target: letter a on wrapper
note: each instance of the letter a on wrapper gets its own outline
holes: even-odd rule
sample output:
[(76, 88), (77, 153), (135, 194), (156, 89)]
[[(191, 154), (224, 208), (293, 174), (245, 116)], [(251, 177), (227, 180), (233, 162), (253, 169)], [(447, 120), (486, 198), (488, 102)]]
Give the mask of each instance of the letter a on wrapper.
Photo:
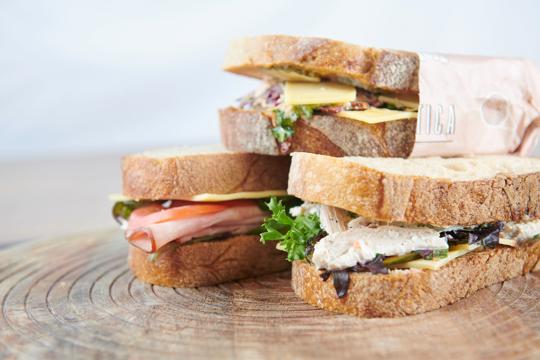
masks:
[(540, 133), (540, 70), (527, 60), (472, 56), (419, 54), (420, 59), (419, 80), (419, 103), (416, 142), (411, 156), (420, 156), (435, 155), (448, 156), (468, 154), (503, 154), (514, 153), (525, 155), (531, 152)]

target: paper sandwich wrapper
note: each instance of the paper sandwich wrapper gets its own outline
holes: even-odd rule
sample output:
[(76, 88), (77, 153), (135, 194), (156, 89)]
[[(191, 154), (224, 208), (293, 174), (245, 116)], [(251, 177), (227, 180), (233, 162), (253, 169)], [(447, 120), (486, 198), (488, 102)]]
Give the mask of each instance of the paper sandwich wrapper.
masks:
[(429, 54), (419, 54), (420, 61), (419, 78), (419, 104), (416, 140), (411, 156), (453, 156), (473, 154), (508, 154), (527, 155), (532, 152), (540, 134), (540, 70), (529, 60), (470, 56)]

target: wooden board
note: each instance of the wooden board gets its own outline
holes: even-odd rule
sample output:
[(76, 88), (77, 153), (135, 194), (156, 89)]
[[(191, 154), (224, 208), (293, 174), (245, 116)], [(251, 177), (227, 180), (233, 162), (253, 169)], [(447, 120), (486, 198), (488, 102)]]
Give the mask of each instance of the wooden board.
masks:
[(329, 313), (306, 305), (296, 298), (290, 288), (288, 274), (284, 273), (210, 287), (191, 289), (170, 289), (144, 284), (134, 279), (126, 265), (126, 244), (119, 231), (104, 231), (92, 234), (46, 239), (14, 247), (0, 253), (0, 294), (2, 313), (0, 320), (0, 358), (147, 358), (151, 356), (182, 358), (269, 358), (273, 359), (324, 358), (358, 358), (417, 359), (437, 357), (441, 359), (532, 358), (540, 356), (540, 273), (535, 273), (486, 289), (454, 305), (430, 313), (399, 319), (363, 319)]

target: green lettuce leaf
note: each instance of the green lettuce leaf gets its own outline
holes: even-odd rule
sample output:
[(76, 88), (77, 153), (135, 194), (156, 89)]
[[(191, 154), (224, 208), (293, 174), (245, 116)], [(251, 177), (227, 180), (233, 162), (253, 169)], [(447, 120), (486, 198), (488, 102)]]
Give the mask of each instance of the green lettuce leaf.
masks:
[(112, 211), (112, 215), (115, 220), (120, 224), (124, 221), (128, 220), (132, 212), (139, 207), (145, 206), (150, 202), (130, 200), (125, 201), (117, 201), (113, 206)]

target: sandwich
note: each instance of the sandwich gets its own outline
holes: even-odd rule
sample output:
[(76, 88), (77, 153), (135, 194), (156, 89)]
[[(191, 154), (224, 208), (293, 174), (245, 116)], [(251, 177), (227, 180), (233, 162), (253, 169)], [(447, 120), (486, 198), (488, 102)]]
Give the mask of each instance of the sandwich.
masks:
[(540, 71), (529, 61), (521, 59), (422, 53), (366, 47), (322, 38), (271, 35), (245, 38), (234, 41), (229, 46), (223, 67), (226, 71), (263, 80), (260, 87), (239, 99), (235, 105), (220, 110), (220, 123), (222, 143), (230, 150), (275, 155), (282, 155), (294, 152), (307, 152), (332, 156), (392, 157), (459, 156), (463, 154), (529, 154), (540, 134), (540, 93)]
[(287, 192), (305, 201), (299, 206), (290, 206), (275, 198), (267, 203), (273, 215), (265, 221), (262, 242), (277, 241), (277, 248), (286, 251), (288, 260), (293, 261), (292, 286), (296, 294), (308, 303), (327, 310), (365, 317), (394, 317), (422, 313), (453, 303), (472, 294), (482, 288), (540, 269), (540, 159), (505, 155), (455, 158), (416, 158), (412, 159), (353, 157), (332, 157), (307, 153), (293, 153)]
[(364, 156), (409, 157), (414, 145), (418, 111), (418, 82), (419, 58), (416, 53), (364, 47), (326, 39), (285, 36), (280, 35), (245, 38), (232, 42), (227, 52), (224, 67), (226, 71), (263, 80), (260, 88), (240, 98), (236, 105), (220, 110), (220, 123), (222, 142), (229, 150), (274, 155), (284, 155), (296, 151), (301, 151), (336, 156)]
[(279, 196), (286, 204), (291, 199), (286, 197), (287, 175), (291, 158), (230, 152), (218, 147), (155, 150), (126, 156), (123, 160), (123, 195), (116, 197), (112, 212), (114, 217), (123, 227), (129, 246), (129, 266), (136, 277), (145, 282), (168, 287), (194, 287), (210, 285), (257, 275), (285, 270), (291, 267), (278, 250), (262, 245), (259, 240), (262, 222), (268, 214), (262, 205), (269, 196)]

